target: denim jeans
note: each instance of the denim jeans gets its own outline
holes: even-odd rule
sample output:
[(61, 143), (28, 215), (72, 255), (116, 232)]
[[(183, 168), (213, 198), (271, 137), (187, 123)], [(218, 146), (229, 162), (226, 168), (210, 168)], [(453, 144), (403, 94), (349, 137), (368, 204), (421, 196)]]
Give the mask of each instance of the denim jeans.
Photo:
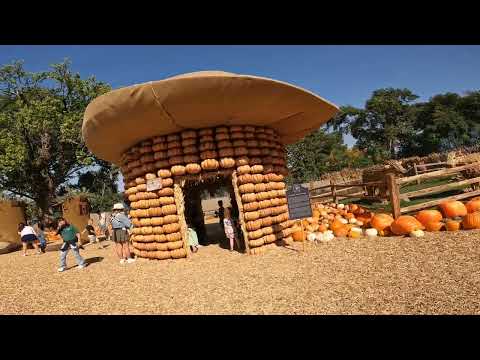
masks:
[(46, 246), (46, 241), (44, 236), (43, 235), (39, 235), (38, 237), (40, 245), (41, 248), (45, 248)]
[(65, 250), (61, 252), (61, 259), (60, 257), (61, 264), (60, 266), (65, 268), (66, 266), (66, 259), (69, 248), (73, 250), (72, 251), (75, 257), (76, 261), (78, 265), (85, 265), (85, 261), (80, 255), (78, 246), (75, 244), (69, 244), (69, 246), (65, 246)]

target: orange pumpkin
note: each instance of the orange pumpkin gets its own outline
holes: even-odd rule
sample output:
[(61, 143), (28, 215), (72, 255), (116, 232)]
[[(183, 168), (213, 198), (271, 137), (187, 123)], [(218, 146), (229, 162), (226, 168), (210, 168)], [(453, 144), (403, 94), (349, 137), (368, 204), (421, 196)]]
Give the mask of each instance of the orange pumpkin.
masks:
[(443, 222), (439, 221), (430, 221), (423, 224), (428, 232), (429, 231), (440, 231), (445, 225)]
[[(419, 212), (418, 212), (416, 216), (416, 219), (420, 222), (425, 226), (427, 225), (425, 224), (432, 222), (437, 223), (441, 221), (443, 217), (441, 213), (437, 210), (423, 210)], [(427, 229), (428, 231), (428, 226)]]
[(350, 229), (350, 227), (342, 224), (342, 226), (338, 227), (334, 230), (333, 231), (335, 236), (340, 237), (344, 237), (348, 236)]
[(449, 231), (456, 231), (460, 229), (461, 223), (460, 221), (452, 220), (448, 219), (450, 220), (447, 220), (445, 226), (446, 224), (446, 230)]
[(464, 229), (480, 229), (480, 210), (476, 212), (470, 213), (468, 214), (463, 218), (462, 225)]
[(326, 225), (327, 224), (320, 224), (318, 230), (320, 232), (324, 232), (328, 230), (328, 229)]
[(441, 203), (439, 206), (443, 213), (445, 217), (449, 218), (460, 217), (467, 215), (467, 209), (463, 203), (459, 201), (453, 200), (449, 200), (451, 201), (446, 201)]
[(407, 215), (402, 215), (391, 224), (391, 230), (394, 234), (399, 235), (406, 235), (413, 231), (418, 230), (424, 230), (425, 228), (415, 217)]
[(381, 236), (387, 236), (391, 235), (391, 231), (390, 227), (386, 228), (384, 230), (378, 231), (378, 235)]
[[(375, 228), (377, 231), (381, 231), (391, 226), (391, 225), (394, 221), (394, 220), (390, 215), (381, 213), (379, 214), (375, 214), (371, 220), (371, 227)], [(365, 221), (361, 220), (362, 221), (365, 223)]]
[(350, 220), (351, 219), (355, 218), (354, 214), (349, 212), (346, 212), (345, 215), (346, 219)]
[(331, 223), (330, 228), (333, 232), (334, 231), (339, 228), (343, 226), (344, 224), (337, 219), (336, 219)]
[(301, 231), (296, 231), (292, 233), (293, 239), (293, 240), (297, 242), (304, 241), (306, 236), (305, 232)]
[(480, 198), (474, 198), (467, 202), (465, 205), (466, 208), (468, 213), (472, 213), (478, 211), (480, 211)]

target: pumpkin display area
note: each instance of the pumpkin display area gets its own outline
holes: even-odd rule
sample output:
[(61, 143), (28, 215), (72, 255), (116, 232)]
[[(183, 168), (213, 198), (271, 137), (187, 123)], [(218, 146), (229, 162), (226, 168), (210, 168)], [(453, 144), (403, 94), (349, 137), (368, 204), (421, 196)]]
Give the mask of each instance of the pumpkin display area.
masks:
[[(193, 130), (187, 130), (165, 136), (158, 136), (142, 141), (125, 152), (122, 158), (121, 170), (125, 180), (126, 194), (131, 207), (130, 216), (133, 224), (132, 237), (134, 252), (137, 256), (152, 259), (174, 259), (187, 257), (189, 249), (186, 236), (185, 206), (183, 190), (186, 184), (211, 181), (219, 178), (230, 179), (234, 190), (241, 228), (244, 247), (251, 254), (261, 254), (275, 243), (289, 243), (292, 223), (289, 219), (284, 179), (287, 174), (283, 146), (274, 130), (266, 127), (241, 126), (237, 125)], [(154, 189), (148, 185), (157, 180), (162, 189)], [(248, 142), (241, 140), (242, 136), (252, 140)], [(246, 154), (255, 154), (251, 159)]]
[(295, 221), (291, 231), (294, 241), (306, 241), (327, 242), (336, 237), (358, 238), (363, 237), (374, 238), (380, 236), (403, 236), (407, 235), (414, 238), (423, 237), (425, 232), (452, 231), (476, 229), (480, 229), (480, 198), (474, 198), (464, 203), (454, 200), (448, 200), (441, 203), (437, 209), (422, 210), (413, 215), (403, 215), (394, 220), (391, 214), (379, 213), (373, 213), (356, 204), (315, 204), (312, 213), (312, 217)]

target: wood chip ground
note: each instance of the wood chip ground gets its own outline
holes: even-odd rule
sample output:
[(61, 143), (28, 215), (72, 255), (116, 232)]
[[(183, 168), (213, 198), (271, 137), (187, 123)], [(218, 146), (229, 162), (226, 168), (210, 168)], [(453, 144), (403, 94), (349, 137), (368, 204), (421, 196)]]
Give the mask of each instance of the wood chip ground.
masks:
[(59, 252), (51, 252), (38, 256), (22, 257), (18, 251), (0, 256), (0, 314), (480, 314), (480, 231), (463, 231), (455, 233), (430, 233), (420, 239), (394, 237), (375, 239), (336, 239), (327, 244), (309, 246), (304, 254), (299, 243), (296, 250), (275, 247), (264, 255), (249, 256), (223, 249), (215, 245), (202, 248), (189, 259), (160, 261), (140, 260), (132, 264), (120, 265), (109, 242), (107, 249), (101, 250), (90, 244), (81, 254), (92, 263), (82, 271), (76, 268), (72, 254), (68, 255), (69, 270), (58, 274)]

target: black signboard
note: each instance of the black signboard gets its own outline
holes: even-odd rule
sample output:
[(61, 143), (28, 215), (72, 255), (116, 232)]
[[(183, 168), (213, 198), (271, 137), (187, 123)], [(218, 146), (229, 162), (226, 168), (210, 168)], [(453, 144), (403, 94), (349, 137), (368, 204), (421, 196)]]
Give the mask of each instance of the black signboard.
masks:
[(289, 218), (292, 220), (304, 218), (313, 216), (312, 215), (311, 205), (310, 201), (309, 190), (301, 185), (299, 184), (295, 184), (287, 191), (287, 195), (289, 214)]

